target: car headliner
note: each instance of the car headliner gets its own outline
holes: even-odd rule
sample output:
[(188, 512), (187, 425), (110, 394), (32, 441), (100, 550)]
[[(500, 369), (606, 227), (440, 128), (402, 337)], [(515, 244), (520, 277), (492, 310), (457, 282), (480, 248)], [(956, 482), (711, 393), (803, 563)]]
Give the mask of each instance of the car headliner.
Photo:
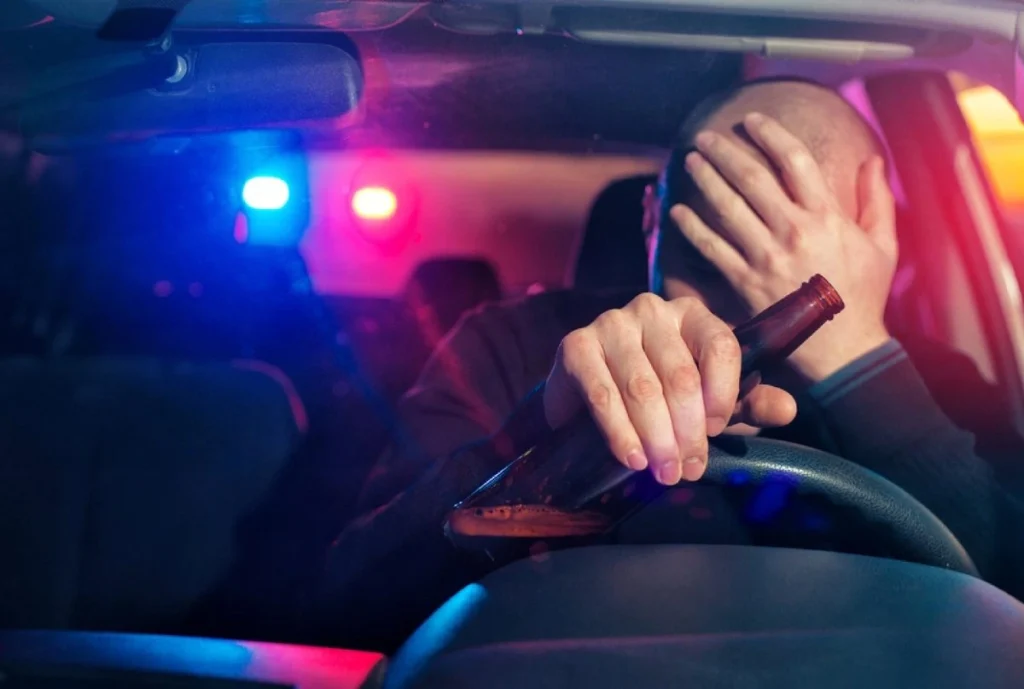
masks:
[[(1015, 97), (1024, 78), (1013, 37), (1022, 12), (1020, 2), (929, 0), (716, 0), (577, 0), (561, 3), (447, 2), (443, 4), (309, 0), (27, 0), (54, 17), (80, 25), (99, 26), (115, 7), (175, 5), (182, 10), (175, 26), (315, 26), (339, 29), (352, 36), (363, 56), (367, 88), (358, 126), (326, 132), (328, 139), (357, 147), (548, 148), (571, 141), (575, 146), (608, 151), (608, 142), (664, 147), (684, 113), (708, 90), (740, 78), (743, 52), (770, 58), (770, 71), (807, 75), (833, 82), (860, 75), (906, 68), (959, 69)], [(886, 59), (856, 59), (858, 49), (868, 55), (889, 49)]]

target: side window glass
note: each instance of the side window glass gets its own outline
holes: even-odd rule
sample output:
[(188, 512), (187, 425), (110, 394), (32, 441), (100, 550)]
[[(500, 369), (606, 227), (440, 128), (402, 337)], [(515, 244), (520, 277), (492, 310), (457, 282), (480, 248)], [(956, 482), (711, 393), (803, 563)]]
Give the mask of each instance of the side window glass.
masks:
[[(953, 237), (936, 230), (936, 224), (928, 221), (926, 209), (913, 208), (909, 203), (889, 152), (891, 173), (890, 180), (898, 208), (897, 229), (900, 245), (900, 261), (891, 296), (887, 316), (890, 326), (898, 336), (924, 336), (942, 343), (971, 357), (982, 375), (993, 382), (996, 377), (993, 356), (986, 338), (974, 291), (971, 286), (966, 266)], [(841, 88), (842, 94), (874, 127), (884, 142), (884, 137), (862, 80), (852, 80)]]
[(1013, 232), (1024, 234), (1024, 140), (1024, 126), (1016, 110), (1003, 94), (989, 86), (972, 82), (961, 76), (953, 74), (951, 80), (958, 93), (958, 101), (970, 128), (974, 142), (983, 163), (1005, 219)]

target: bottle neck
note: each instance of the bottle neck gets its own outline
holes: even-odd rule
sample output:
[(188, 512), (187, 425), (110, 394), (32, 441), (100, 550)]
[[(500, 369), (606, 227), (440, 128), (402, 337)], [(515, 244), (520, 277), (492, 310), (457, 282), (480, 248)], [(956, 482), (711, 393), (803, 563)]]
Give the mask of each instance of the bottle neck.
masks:
[(825, 323), (830, 320), (844, 306), (833, 288), (818, 275), (798, 290), (784, 298), (734, 330), (743, 354), (742, 372), (747, 376), (767, 365), (780, 363), (798, 348)]

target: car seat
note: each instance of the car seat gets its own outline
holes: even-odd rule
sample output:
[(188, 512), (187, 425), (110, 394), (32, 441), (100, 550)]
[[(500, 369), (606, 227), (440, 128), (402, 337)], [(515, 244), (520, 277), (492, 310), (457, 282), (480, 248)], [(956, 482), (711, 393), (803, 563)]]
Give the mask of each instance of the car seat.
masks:
[(297, 398), (266, 365), (194, 364), (138, 359), (51, 359), (16, 358), (0, 361), (0, 550), (0, 626), (177, 632), (193, 607), (226, 573), (236, 555), (239, 524), (263, 498), (300, 443)]
[(422, 262), (413, 272), (399, 300), (340, 298), (332, 299), (343, 330), (365, 374), (392, 404), (414, 384), (423, 366), (433, 351), (464, 314), (483, 304), (502, 299), (502, 290), (495, 266), (484, 260), (468, 257), (443, 257)]
[(599, 195), (591, 208), (580, 242), (571, 282), (575, 289), (586, 290), (627, 289), (646, 290), (648, 283), (647, 251), (643, 232), (643, 199), (645, 187), (657, 181), (654, 175), (640, 175), (614, 181)]
[(405, 295), (406, 303), (412, 311), (428, 344), (433, 345), (453, 327), (464, 314), (488, 302), (499, 301), (503, 296), (496, 268), (484, 259), (457, 257), (443, 257), (425, 261), (417, 266), (408, 282)]

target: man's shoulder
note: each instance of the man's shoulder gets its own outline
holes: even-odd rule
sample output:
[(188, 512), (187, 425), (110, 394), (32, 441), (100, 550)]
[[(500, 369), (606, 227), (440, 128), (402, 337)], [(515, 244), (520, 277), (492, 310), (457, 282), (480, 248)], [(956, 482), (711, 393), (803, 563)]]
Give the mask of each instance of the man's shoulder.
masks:
[(489, 329), (501, 324), (520, 330), (525, 329), (537, 331), (558, 331), (563, 334), (589, 324), (603, 312), (624, 306), (639, 293), (634, 290), (620, 290), (596, 292), (564, 289), (520, 297), (486, 305), (470, 313), (463, 319), (462, 326)]

